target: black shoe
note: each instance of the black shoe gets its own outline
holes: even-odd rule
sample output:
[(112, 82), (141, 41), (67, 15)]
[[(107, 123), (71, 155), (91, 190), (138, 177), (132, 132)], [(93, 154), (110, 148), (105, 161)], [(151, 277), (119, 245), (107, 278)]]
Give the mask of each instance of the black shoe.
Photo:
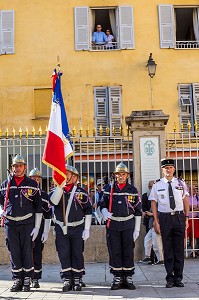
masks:
[(164, 261), (162, 260), (163, 261), (158, 261), (154, 264), (157, 265), (164, 265)]
[(37, 279), (32, 279), (32, 287), (35, 288), (40, 288), (39, 280)]
[(147, 257), (145, 258), (140, 262), (145, 263), (151, 263), (151, 261), (150, 257)]
[(166, 286), (166, 288), (171, 288), (175, 286), (174, 282), (172, 281), (167, 281)]
[(73, 281), (73, 290), (76, 291), (81, 291), (81, 287), (82, 287), (80, 282), (80, 278), (74, 278)]
[(63, 292), (67, 292), (73, 289), (72, 288), (72, 287), (70, 279), (66, 279), (65, 278), (64, 283), (62, 290)]
[(86, 287), (86, 285), (83, 281), (81, 277), (80, 280), (79, 279), (81, 287)]
[(113, 282), (111, 284), (111, 290), (117, 290), (123, 288), (123, 278), (122, 277), (114, 276)]
[(22, 279), (16, 279), (13, 284), (14, 285), (10, 288), (10, 292), (17, 292), (22, 291), (23, 283)]
[(134, 284), (133, 283), (132, 276), (128, 276), (126, 277), (125, 277), (124, 281), (124, 285), (127, 289), (131, 290), (135, 290), (136, 288)]
[(178, 287), (184, 287), (184, 283), (180, 281), (176, 281), (178, 282), (175, 282), (175, 286)]
[(30, 290), (30, 277), (25, 277), (24, 279), (22, 291), (27, 292), (31, 291)]

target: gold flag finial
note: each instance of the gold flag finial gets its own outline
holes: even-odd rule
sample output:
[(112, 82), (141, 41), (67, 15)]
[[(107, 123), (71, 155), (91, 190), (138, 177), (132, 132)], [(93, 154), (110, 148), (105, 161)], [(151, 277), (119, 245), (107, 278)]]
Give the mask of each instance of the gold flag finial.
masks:
[(176, 132), (176, 123), (174, 121), (173, 127), (173, 131)]
[(187, 125), (188, 129), (189, 133), (191, 129), (191, 124), (189, 120), (188, 121)]
[(25, 134), (26, 138), (28, 138), (29, 132), (27, 127), (26, 126)]
[(13, 139), (15, 139), (16, 132), (14, 127), (13, 126), (12, 135)]
[(9, 136), (9, 132), (7, 127), (5, 133), (6, 138), (7, 140)]
[(57, 56), (57, 67), (59, 73), (60, 71), (60, 58), (58, 54)]
[(22, 136), (22, 130), (20, 126), (19, 131), (19, 137), (21, 140)]
[(103, 128), (101, 124), (100, 126), (99, 129), (99, 133), (101, 137), (103, 133)]
[(42, 135), (42, 129), (40, 125), (39, 130), (39, 136), (41, 139)]
[(35, 129), (33, 125), (32, 132), (32, 137), (35, 138)]

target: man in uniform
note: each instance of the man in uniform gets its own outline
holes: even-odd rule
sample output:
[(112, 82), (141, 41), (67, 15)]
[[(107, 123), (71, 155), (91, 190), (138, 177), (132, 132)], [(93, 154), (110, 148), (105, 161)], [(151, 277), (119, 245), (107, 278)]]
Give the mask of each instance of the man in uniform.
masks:
[(90, 200), (86, 191), (77, 185), (78, 175), (79, 175), (77, 169), (67, 164), (66, 167), (66, 183), (63, 188), (57, 187), (50, 194), (50, 202), (54, 207), (55, 222), (56, 242), (56, 247), (61, 265), (61, 270), (60, 274), (61, 278), (64, 283), (63, 288), (63, 292), (71, 291), (72, 287), (74, 291), (81, 291), (81, 279), (83, 274), (84, 268), (83, 246), (84, 241), (88, 239), (92, 216), (92, 207)]
[(116, 182), (106, 187), (104, 193), (100, 206), (105, 222), (106, 220), (107, 234), (107, 243), (109, 255), (109, 264), (114, 277), (111, 287), (112, 290), (116, 290), (125, 287), (132, 290), (135, 289), (132, 279), (132, 275), (134, 274), (134, 243), (139, 235), (142, 211), (141, 213), (141, 202), (136, 188), (128, 183), (127, 182), (129, 174), (128, 168), (125, 164), (121, 163), (116, 166), (115, 173)]
[(184, 284), (182, 283), (184, 262), (184, 244), (185, 228), (188, 228), (188, 211), (189, 213), (188, 190), (186, 184), (181, 178), (175, 178), (174, 175), (175, 169), (174, 160), (170, 158), (165, 158), (161, 160), (161, 165), (163, 177), (155, 182), (152, 188), (152, 190), (149, 196), (149, 200), (151, 200), (151, 205), (154, 217), (154, 227), (157, 233), (161, 232), (164, 252), (164, 260), (165, 268), (167, 273), (166, 278), (166, 288), (172, 288), (173, 286), (180, 287), (184, 287)]
[(34, 269), (32, 257), (33, 246), (33, 242), (36, 238), (39, 232), (42, 216), (42, 203), (39, 189), (36, 182), (25, 175), (26, 167), (26, 163), (21, 155), (17, 155), (13, 158), (12, 167), (13, 177), (6, 180), (2, 183), (0, 191), (0, 215), (5, 219), (6, 241), (7, 246), (10, 253), (12, 271), (14, 283), (10, 290), (12, 292), (17, 292), (22, 290), (26, 292), (30, 290), (30, 280), (33, 275)]
[[(38, 236), (35, 240), (33, 251), (34, 270), (34, 274), (32, 280), (32, 287), (34, 288), (38, 288), (40, 287), (39, 283), (39, 279), (41, 279), (42, 273), (42, 252), (44, 248), (44, 243), (47, 241), (51, 223), (52, 213), (52, 209), (49, 203), (48, 198), (48, 194), (44, 191), (40, 189), (42, 204), (43, 216)], [(36, 181), (39, 188), (40, 188), (40, 183), (42, 176), (42, 175), (38, 168), (37, 167), (33, 169), (29, 172), (29, 177)]]

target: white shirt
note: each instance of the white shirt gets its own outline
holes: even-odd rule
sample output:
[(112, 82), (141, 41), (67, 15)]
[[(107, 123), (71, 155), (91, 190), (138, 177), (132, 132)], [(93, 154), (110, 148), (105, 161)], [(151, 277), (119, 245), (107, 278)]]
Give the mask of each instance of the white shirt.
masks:
[[(170, 212), (174, 211), (170, 208), (169, 193), (168, 189), (169, 183), (168, 185), (168, 180), (164, 177), (154, 183), (150, 194), (148, 199), (151, 200), (155, 200), (158, 204), (158, 211), (161, 212)], [(176, 206), (174, 210), (175, 211), (181, 211), (185, 208), (184, 207), (183, 201), (184, 197), (189, 195), (188, 190), (186, 184), (183, 180), (173, 177), (171, 181), (171, 184), (174, 196)]]

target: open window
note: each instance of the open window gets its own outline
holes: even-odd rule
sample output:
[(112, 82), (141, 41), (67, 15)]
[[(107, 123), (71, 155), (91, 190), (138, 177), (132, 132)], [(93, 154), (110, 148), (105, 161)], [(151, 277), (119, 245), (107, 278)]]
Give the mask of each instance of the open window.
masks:
[(94, 31), (96, 31), (96, 26), (100, 24), (102, 27), (102, 31), (106, 33), (106, 29), (109, 29), (111, 33), (114, 37), (113, 46), (110, 50), (125, 49), (135, 49), (134, 36), (134, 28), (133, 7), (131, 6), (105, 7), (75, 7), (74, 11), (75, 27), (75, 50), (98, 50), (105, 51), (109, 50), (106, 44), (96, 47), (92, 45), (92, 36)]

